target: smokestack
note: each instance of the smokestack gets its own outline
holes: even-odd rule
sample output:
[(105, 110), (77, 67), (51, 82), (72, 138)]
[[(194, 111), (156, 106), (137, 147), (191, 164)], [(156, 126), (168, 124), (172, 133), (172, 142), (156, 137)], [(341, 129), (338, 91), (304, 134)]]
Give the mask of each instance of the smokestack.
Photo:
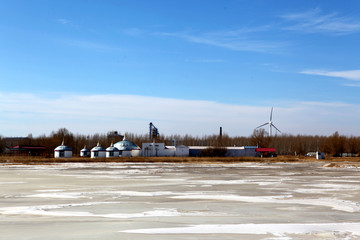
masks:
[(222, 138), (222, 127), (220, 127), (220, 132), (219, 137)]

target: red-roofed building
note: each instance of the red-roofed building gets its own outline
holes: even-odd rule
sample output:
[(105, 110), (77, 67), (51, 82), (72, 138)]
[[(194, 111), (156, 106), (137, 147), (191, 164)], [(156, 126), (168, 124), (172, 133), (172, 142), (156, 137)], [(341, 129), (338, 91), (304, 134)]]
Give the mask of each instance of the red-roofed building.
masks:
[(37, 156), (42, 155), (45, 153), (46, 147), (42, 146), (21, 145), (17, 145), (17, 146), (10, 148), (10, 154), (13, 155), (22, 155)]
[(275, 157), (277, 156), (276, 152), (276, 148), (256, 148), (256, 152), (259, 154), (260, 154), (261, 157)]

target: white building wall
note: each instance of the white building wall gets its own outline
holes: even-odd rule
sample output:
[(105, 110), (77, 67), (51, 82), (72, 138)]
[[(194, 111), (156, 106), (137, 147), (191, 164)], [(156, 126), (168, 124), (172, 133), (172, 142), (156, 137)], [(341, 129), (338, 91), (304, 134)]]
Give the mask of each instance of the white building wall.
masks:
[(106, 151), (106, 158), (119, 157), (120, 152), (118, 151)]
[(60, 151), (54, 151), (54, 158), (60, 158)]
[(121, 150), (120, 152), (120, 156), (123, 157), (132, 157), (132, 150)]
[(320, 160), (325, 159), (325, 153), (321, 152), (316, 152), (316, 159)]
[(131, 151), (131, 155), (132, 157), (136, 157), (141, 156), (142, 150), (140, 149), (136, 149), (138, 150), (133, 150)]
[(176, 148), (176, 154), (174, 155), (179, 156), (185, 157), (189, 156), (189, 147), (182, 145), (177, 147)]
[(90, 155), (90, 151), (81, 151), (80, 153), (80, 157), (89, 157)]
[(166, 147), (164, 143), (143, 143), (142, 146), (142, 156), (148, 157), (167, 156), (171, 157), (174, 156), (189, 156), (189, 148), (186, 146), (182, 145), (178, 147), (172, 146), (167, 146)]
[(140, 149), (134, 149), (132, 150), (120, 150), (120, 152), (119, 156), (122, 157), (136, 157), (141, 156), (142, 150)]
[(57, 158), (72, 158), (72, 151), (68, 151), (58, 150), (60, 151), (55, 151), (54, 153), (54, 157)]
[(106, 151), (91, 151), (91, 158), (105, 158), (106, 156)]
[(143, 152), (143, 156), (149, 157), (164, 156), (174, 156), (175, 154), (175, 150), (171, 149), (166, 149), (164, 143), (143, 143), (142, 146)]

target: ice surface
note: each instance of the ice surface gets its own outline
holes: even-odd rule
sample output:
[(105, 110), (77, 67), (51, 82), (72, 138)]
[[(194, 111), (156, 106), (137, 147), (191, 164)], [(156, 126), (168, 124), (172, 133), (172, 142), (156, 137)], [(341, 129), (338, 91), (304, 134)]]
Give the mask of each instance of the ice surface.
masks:
[(254, 203), (269, 203), (292, 204), (310, 205), (319, 206), (324, 206), (334, 208), (332, 209), (348, 212), (360, 212), (360, 207), (358, 202), (347, 201), (343, 200), (323, 198), (311, 199), (284, 199), (292, 196), (259, 196), (255, 197), (251, 196), (226, 195), (196, 195), (188, 194), (190, 195), (177, 196), (173, 196), (170, 198), (179, 199), (195, 199), (209, 200), (232, 201), (236, 201)]
[(60, 209), (64, 208), (95, 205), (105, 204), (103, 203), (87, 203), (83, 204), (56, 205), (31, 206), (0, 208), (0, 214), (7, 215), (27, 215), (61, 217), (89, 217), (112, 218), (126, 219), (129, 218), (139, 218), (162, 217), (185, 216), (196, 216), (205, 215), (199, 212), (185, 213), (181, 213), (176, 210), (178, 209), (155, 209), (151, 211), (148, 211), (136, 213), (119, 213), (101, 214), (97, 214), (88, 212), (70, 211), (53, 211), (56, 209)]
[(328, 223), (306, 224), (288, 224), (227, 224), (205, 225), (194, 225), (185, 227), (169, 228), (156, 228), (144, 229), (126, 230), (122, 232), (131, 233), (156, 234), (228, 234), (266, 234), (270, 233), (276, 236), (280, 236), (286, 234), (310, 234), (324, 232), (335, 232), (350, 233), (360, 237), (360, 223)]
[(84, 196), (82, 196), (82, 193), (58, 193), (56, 192), (52, 193), (48, 192), (50, 193), (42, 193), (36, 194), (26, 195), (23, 197), (34, 198), (59, 198), (70, 199), (83, 198), (87, 198)]
[(279, 240), (302, 239), (360, 239), (360, 190), (360, 169), (335, 168), (323, 167), (323, 163), (287, 163), (194, 164), (127, 163), (66, 163), (43, 165), (0, 165), (0, 219), (1, 239), (11, 240), (86, 239), (131, 239), (135, 240), (202, 239), (206, 240), (223, 239)]

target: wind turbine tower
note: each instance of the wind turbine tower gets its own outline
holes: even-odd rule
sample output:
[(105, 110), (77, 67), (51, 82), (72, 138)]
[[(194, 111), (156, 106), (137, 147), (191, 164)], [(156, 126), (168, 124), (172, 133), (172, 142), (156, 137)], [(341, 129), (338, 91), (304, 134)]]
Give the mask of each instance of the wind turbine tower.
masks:
[(266, 125), (269, 125), (269, 137), (273, 136), (272, 135), (272, 127), (274, 127), (277, 131), (281, 133), (281, 131), (274, 125), (272, 121), (273, 108), (272, 106), (270, 117), (270, 121), (261, 125), (256, 128), (257, 129)]

